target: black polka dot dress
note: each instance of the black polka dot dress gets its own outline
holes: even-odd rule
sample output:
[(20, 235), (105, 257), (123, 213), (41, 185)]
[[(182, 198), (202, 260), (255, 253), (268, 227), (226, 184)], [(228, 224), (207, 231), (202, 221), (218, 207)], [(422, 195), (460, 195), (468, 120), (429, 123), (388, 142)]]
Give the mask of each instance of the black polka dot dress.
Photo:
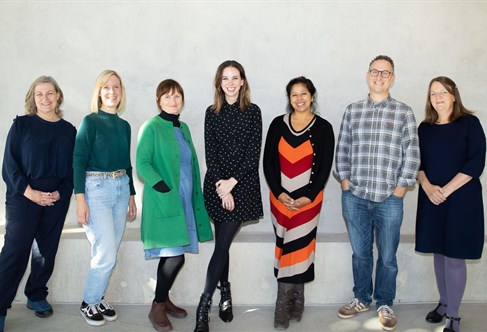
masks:
[[(238, 102), (231, 105), (225, 103), (219, 113), (214, 112), (211, 105), (206, 111), (205, 120), (205, 149), (207, 170), (204, 181), (204, 200), (209, 215), (214, 222), (243, 222), (257, 220), (263, 218), (263, 211), (259, 175), (259, 164), (262, 141), (262, 121), (260, 108), (252, 103), (246, 110), (241, 111)], [(232, 191), (235, 205), (234, 211), (229, 211), (223, 208), (221, 200), (216, 192), (215, 183), (222, 179), (228, 179), (233, 176), (238, 182)]]

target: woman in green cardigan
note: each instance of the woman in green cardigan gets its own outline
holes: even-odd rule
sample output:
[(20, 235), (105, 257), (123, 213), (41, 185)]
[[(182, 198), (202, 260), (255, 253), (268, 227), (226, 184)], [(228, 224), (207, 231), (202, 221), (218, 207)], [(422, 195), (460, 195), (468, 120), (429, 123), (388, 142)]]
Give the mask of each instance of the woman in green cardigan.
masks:
[(146, 259), (159, 258), (155, 296), (149, 316), (152, 325), (158, 331), (169, 331), (173, 328), (167, 314), (179, 319), (188, 316), (185, 310), (174, 305), (168, 297), (169, 291), (179, 271), (184, 263), (184, 252), (198, 253), (198, 242), (212, 240), (213, 236), (201, 189), (200, 175), (198, 162), (188, 126), (179, 120), (179, 115), (184, 104), (184, 91), (178, 82), (168, 79), (160, 83), (156, 91), (156, 99), (160, 114), (148, 121), (140, 128), (136, 159), (137, 172), (144, 182), (141, 235), (144, 246)]

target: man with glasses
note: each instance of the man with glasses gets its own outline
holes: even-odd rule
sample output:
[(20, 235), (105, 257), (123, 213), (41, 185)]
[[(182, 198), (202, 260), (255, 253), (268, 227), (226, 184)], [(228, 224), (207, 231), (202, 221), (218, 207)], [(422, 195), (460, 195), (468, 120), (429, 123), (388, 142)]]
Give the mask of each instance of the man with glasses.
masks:
[[(346, 108), (341, 125), (336, 152), (336, 177), (340, 180), (342, 189), (342, 210), (353, 252), (352, 261), (354, 284), (354, 299), (337, 311), (340, 318), (350, 318), (361, 312), (369, 310), (373, 295), (376, 302), (380, 325), (385, 330), (391, 331), (396, 328), (397, 320), (391, 308), (395, 297), (398, 268), (396, 258), (403, 215), (403, 200), (407, 187), (415, 185), (420, 161), (416, 121), (413, 112), (409, 106), (390, 97), (389, 90), (395, 80), (393, 59), (384, 55), (379, 55), (370, 62), (366, 78), (369, 89), (369, 94), (367, 99), (351, 104)], [(374, 235), (378, 254), (375, 279), (375, 288), (372, 280)]]

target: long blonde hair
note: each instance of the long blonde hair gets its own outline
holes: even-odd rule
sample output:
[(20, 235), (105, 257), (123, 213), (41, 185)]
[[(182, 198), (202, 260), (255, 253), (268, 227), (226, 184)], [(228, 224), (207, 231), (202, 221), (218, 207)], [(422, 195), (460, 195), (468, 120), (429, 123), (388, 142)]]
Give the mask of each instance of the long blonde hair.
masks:
[(116, 113), (122, 112), (125, 108), (126, 104), (126, 99), (125, 86), (119, 74), (113, 70), (104, 70), (97, 78), (93, 89), (91, 101), (90, 109), (92, 113), (97, 113), (102, 105), (102, 101), (100, 95), (100, 91), (101, 89), (112, 75), (116, 76), (120, 81), (122, 93), (121, 100), (117, 106)]
[(225, 95), (221, 87), (222, 78), (223, 72), (227, 67), (231, 67), (235, 68), (239, 71), (241, 79), (245, 82), (243, 84), (240, 88), (238, 98), (241, 111), (243, 111), (249, 107), (251, 103), (250, 91), (250, 87), (246, 77), (245, 70), (241, 64), (234, 60), (228, 60), (219, 65), (216, 72), (214, 82), (215, 91), (214, 98), (214, 102), (212, 106), (214, 112), (219, 113), (224, 105), (225, 99)]
[(60, 107), (62, 104), (64, 99), (62, 91), (55, 79), (50, 76), (40, 76), (30, 86), (25, 98), (25, 113), (31, 116), (37, 114), (37, 107), (35, 103), (35, 88), (40, 84), (44, 83), (48, 83), (52, 85), (59, 96), (55, 109), (55, 114), (61, 118), (64, 115)]

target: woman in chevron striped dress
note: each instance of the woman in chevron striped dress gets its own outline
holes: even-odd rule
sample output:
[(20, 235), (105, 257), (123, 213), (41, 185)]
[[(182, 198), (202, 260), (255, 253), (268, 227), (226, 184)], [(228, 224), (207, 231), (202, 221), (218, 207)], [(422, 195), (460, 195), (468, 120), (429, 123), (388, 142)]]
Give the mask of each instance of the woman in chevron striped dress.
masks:
[(274, 272), (278, 282), (278, 288), (274, 324), (275, 329), (286, 329), (289, 325), (289, 320), (300, 322), (304, 309), (304, 283), (314, 280), (314, 259), (316, 243), (316, 235), (323, 198), (324, 187), (330, 173), (334, 151), (334, 133), (330, 123), (316, 114), (316, 89), (311, 80), (304, 77), (298, 77), (291, 80), (286, 88), (288, 99), (287, 113), (275, 118), (270, 125), (265, 143), (263, 164), (265, 176), (270, 190), (270, 202), (273, 225), (276, 237)]

